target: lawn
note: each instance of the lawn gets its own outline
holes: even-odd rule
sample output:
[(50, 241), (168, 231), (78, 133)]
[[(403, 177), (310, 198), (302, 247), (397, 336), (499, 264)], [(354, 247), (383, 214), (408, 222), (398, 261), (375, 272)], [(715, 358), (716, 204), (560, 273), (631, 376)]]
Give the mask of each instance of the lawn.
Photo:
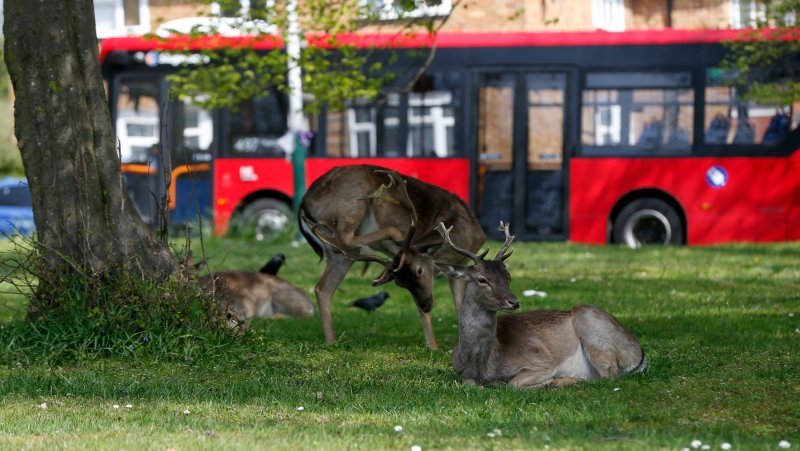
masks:
[[(800, 447), (800, 244), (632, 249), (555, 243), (518, 243), (509, 263), (513, 287), (526, 310), (590, 303), (610, 311), (641, 340), (651, 365), (646, 374), (582, 384), (559, 389), (519, 390), (504, 386), (488, 388), (461, 386), (450, 366), (450, 351), (458, 338), (456, 318), (446, 282), (437, 278), (434, 326), (440, 349), (426, 350), (419, 319), (407, 292), (389, 285), (390, 299), (373, 314), (347, 307), (347, 301), (376, 292), (365, 275), (353, 269), (334, 299), (334, 320), (340, 342), (324, 346), (318, 318), (256, 321), (250, 334), (240, 339), (189, 341), (182, 348), (144, 352), (133, 358), (54, 358), (43, 348), (24, 355), (14, 351), (13, 336), (1, 333), (0, 354), (0, 448), (153, 449), (409, 449), (416, 445), (424, 449), (664, 448), (681, 449), (697, 439), (715, 449), (728, 442), (735, 449), (778, 449), (781, 439)], [(203, 245), (214, 269), (256, 270), (277, 251), (288, 255), (281, 276), (310, 291), (323, 267), (305, 244), (296, 249), (285, 243), (258, 244), (240, 239), (208, 240)], [(9, 286), (0, 286), (0, 327), (9, 328), (22, 319), (23, 298), (6, 294)], [(526, 288), (547, 292), (546, 298), (521, 296)]]

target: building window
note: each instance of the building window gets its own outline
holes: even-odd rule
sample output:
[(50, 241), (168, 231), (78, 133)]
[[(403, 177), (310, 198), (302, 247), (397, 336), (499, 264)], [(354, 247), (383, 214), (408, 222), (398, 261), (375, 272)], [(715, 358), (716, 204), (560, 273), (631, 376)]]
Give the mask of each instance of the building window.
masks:
[(414, 0), (415, 9), (403, 11), (402, 6), (403, 1), (393, 0), (364, 0), (365, 5), (370, 11), (377, 12), (378, 20), (395, 20), (403, 18), (435, 17), (449, 15), (452, 10), (452, 0)]
[(222, 3), (218, 2), (212, 2), (210, 11), (213, 16), (219, 17), (236, 18), (248, 15), (252, 9), (254, 11), (258, 10), (262, 11), (268, 8), (275, 8), (274, 0), (235, 0)]
[(730, 0), (730, 22), (732, 28), (743, 28), (755, 26), (757, 21), (759, 18), (759, 8), (757, 2), (754, 0)]
[(779, 13), (773, 13), (767, 18), (767, 9), (764, 3), (753, 0), (729, 0), (730, 16), (730, 26), (735, 29), (753, 27), (769, 22), (770, 26), (791, 26), (796, 25), (796, 21), (797, 9), (786, 12), (782, 17)]
[(593, 25), (595, 29), (600, 29), (608, 31), (625, 31), (625, 13), (624, 0), (593, 0)]
[(133, 34), (142, 34), (150, 31), (150, 27), (149, 8), (147, 0), (94, 0), (94, 5), (97, 36), (101, 39), (116, 36), (121, 36)]

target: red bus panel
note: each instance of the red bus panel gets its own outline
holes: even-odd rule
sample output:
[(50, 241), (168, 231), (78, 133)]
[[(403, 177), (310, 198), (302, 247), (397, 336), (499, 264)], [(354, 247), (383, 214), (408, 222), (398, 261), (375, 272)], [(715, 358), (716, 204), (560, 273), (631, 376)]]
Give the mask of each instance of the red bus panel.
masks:
[(656, 190), (674, 199), (681, 207), (686, 227), (688, 244), (709, 244), (736, 241), (760, 242), (793, 240), (800, 238), (800, 152), (796, 152), (792, 157), (612, 158), (572, 158), (570, 168), (570, 240), (577, 242), (606, 244), (612, 211), (619, 201), (628, 195), (636, 195), (637, 191)]

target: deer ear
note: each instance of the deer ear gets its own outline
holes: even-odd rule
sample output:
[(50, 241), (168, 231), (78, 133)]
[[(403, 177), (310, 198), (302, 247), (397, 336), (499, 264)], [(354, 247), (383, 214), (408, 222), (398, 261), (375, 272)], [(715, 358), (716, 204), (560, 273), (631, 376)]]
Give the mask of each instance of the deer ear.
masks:
[(457, 279), (465, 277), (467, 267), (459, 265), (450, 265), (436, 264), (436, 268), (443, 274), (448, 277), (452, 279)]

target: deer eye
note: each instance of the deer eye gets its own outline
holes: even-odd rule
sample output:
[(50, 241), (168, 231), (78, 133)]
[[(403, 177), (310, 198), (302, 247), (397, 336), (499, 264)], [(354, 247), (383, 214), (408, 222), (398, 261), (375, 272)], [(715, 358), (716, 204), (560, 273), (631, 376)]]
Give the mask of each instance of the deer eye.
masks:
[(476, 279), (476, 280), (480, 286), (481, 285), (488, 286), (488, 280), (483, 276), (478, 276)]
[(424, 271), (422, 267), (418, 267), (416, 271), (418, 277), (420, 277), (422, 276)]

